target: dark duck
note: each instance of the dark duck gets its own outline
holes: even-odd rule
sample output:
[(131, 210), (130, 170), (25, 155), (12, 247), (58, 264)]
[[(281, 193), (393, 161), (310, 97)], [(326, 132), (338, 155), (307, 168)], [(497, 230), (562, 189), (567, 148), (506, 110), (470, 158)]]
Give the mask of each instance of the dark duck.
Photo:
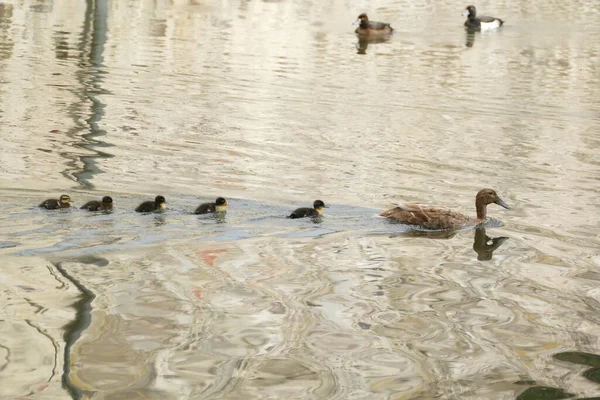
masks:
[(162, 196), (156, 196), (155, 200), (153, 201), (146, 201), (141, 203), (135, 210), (137, 212), (152, 212), (162, 210), (166, 208), (166, 201), (164, 197)]
[(374, 21), (369, 21), (367, 14), (363, 13), (358, 16), (358, 17), (354, 24), (359, 26), (355, 31), (358, 35), (374, 37), (375, 36), (388, 35), (392, 33), (393, 29), (388, 22), (386, 23)]
[(69, 208), (71, 199), (69, 195), (62, 194), (59, 199), (47, 199), (38, 206), (50, 210), (53, 209)]
[(222, 213), (226, 212), (228, 204), (226, 200), (222, 197), (218, 197), (215, 202), (211, 203), (204, 203), (197, 207), (194, 213), (197, 214)]
[(323, 208), (327, 208), (322, 200), (315, 200), (313, 204), (313, 208), (303, 207), (305, 208), (299, 208), (293, 211), (288, 217), (293, 219), (298, 218), (310, 217), (314, 218), (320, 216), (323, 212)]
[(79, 208), (84, 209), (90, 211), (108, 211), (112, 210), (113, 206), (113, 199), (108, 196), (104, 196), (101, 201), (95, 200), (89, 201)]
[(510, 210), (510, 208), (497, 194), (493, 189), (482, 189), (477, 193), (475, 202), (476, 208), (476, 218), (470, 217), (461, 213), (442, 207), (410, 203), (401, 203), (395, 208), (383, 212), (379, 215), (403, 224), (417, 226), (427, 230), (455, 230), (471, 226), (475, 226), (485, 221), (487, 216), (487, 205), (493, 203)]
[(486, 16), (477, 16), (475, 6), (469, 5), (462, 14), (467, 17), (464, 26), (469, 29), (474, 30), (482, 30), (480, 31), (496, 29), (503, 25), (504, 21), (498, 18)]

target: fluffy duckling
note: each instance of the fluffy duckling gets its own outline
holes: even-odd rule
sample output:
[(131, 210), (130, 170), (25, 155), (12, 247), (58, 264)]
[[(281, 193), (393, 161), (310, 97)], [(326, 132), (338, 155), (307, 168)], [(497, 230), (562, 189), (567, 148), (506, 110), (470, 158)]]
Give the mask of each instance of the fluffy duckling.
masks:
[(164, 197), (162, 196), (156, 196), (155, 200), (153, 201), (146, 201), (141, 203), (135, 210), (137, 212), (151, 212), (164, 209), (166, 208), (166, 201)]
[(222, 197), (218, 197), (214, 203), (204, 203), (197, 207), (194, 213), (196, 214), (200, 214), (217, 213), (226, 212), (228, 204), (226, 200)]
[(71, 199), (69, 195), (62, 194), (59, 199), (47, 199), (38, 206), (47, 209), (51, 210), (49, 209), (69, 208)]
[(504, 21), (498, 18), (486, 16), (476, 16), (476, 8), (472, 5), (468, 5), (462, 15), (467, 17), (464, 26), (470, 29), (477, 30), (490, 30), (498, 28), (503, 25)]
[(288, 217), (293, 219), (297, 218), (310, 217), (317, 217), (323, 214), (323, 208), (327, 208), (322, 200), (315, 200), (313, 204), (313, 208), (309, 208), (307, 207), (303, 208), (299, 208), (292, 212)]
[(485, 221), (487, 213), (487, 205), (493, 203), (497, 204), (507, 209), (511, 209), (497, 194), (493, 189), (482, 189), (477, 193), (475, 202), (477, 217), (473, 218), (446, 208), (441, 207), (409, 203), (403, 203), (392, 209), (382, 212), (380, 216), (405, 224), (419, 226), (428, 230), (453, 230), (460, 229), (467, 226), (473, 226)]
[(95, 200), (89, 201), (79, 208), (84, 209), (90, 211), (111, 211), (113, 207), (113, 199), (108, 196), (104, 196), (101, 201)]
[(393, 29), (388, 22), (386, 23), (374, 21), (370, 21), (366, 13), (361, 13), (353, 24), (359, 26), (355, 31), (356, 34), (363, 35), (373, 36), (378, 35), (388, 35), (392, 33)]

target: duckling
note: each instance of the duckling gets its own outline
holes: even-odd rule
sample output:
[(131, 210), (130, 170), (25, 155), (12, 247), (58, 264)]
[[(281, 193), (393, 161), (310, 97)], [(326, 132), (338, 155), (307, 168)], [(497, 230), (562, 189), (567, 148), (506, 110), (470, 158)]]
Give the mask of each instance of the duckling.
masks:
[(307, 207), (303, 208), (299, 208), (292, 212), (288, 217), (293, 219), (297, 218), (310, 217), (317, 217), (323, 214), (323, 208), (327, 208), (322, 200), (315, 200), (313, 204), (313, 208), (309, 208)]
[(164, 197), (162, 196), (156, 196), (155, 200), (153, 201), (146, 201), (141, 203), (135, 210), (137, 212), (151, 212), (161, 210), (166, 208), (166, 201)]
[(366, 13), (361, 13), (353, 24), (360, 26), (354, 32), (360, 35), (367, 35), (371, 36), (378, 35), (388, 35), (392, 33), (393, 29), (389, 23), (378, 22), (374, 21), (370, 21)]
[(497, 204), (507, 209), (511, 208), (497, 194), (493, 189), (482, 189), (477, 193), (475, 202), (476, 208), (477, 218), (472, 218), (462, 214), (443, 207), (425, 205), (409, 203), (400, 204), (395, 208), (383, 212), (379, 215), (407, 225), (416, 225), (428, 230), (454, 230), (473, 225), (477, 225), (486, 220), (487, 205), (493, 203)]
[(228, 204), (226, 200), (222, 197), (218, 197), (214, 203), (204, 203), (197, 207), (194, 213), (197, 214), (217, 213), (226, 212)]
[(104, 196), (101, 201), (93, 200), (86, 203), (79, 209), (85, 209), (89, 211), (108, 211), (112, 210), (113, 206), (113, 199), (108, 196)]
[(38, 206), (44, 208), (51, 210), (49, 209), (69, 208), (71, 199), (69, 195), (62, 194), (59, 199), (48, 199), (43, 202)]
[(462, 15), (467, 17), (464, 26), (470, 29), (479, 30), (490, 30), (498, 28), (503, 25), (504, 21), (498, 18), (485, 16), (476, 17), (476, 8), (472, 5), (468, 5)]

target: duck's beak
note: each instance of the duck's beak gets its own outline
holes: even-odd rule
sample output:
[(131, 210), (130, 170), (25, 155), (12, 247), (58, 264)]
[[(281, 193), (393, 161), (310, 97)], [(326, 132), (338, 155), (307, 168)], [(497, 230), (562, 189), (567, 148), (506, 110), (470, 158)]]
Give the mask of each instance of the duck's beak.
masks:
[(468, 17), (470, 14), (469, 10), (465, 10), (462, 14), (463, 16)]
[(358, 19), (351, 25), (359, 25), (361, 23), (360, 19)]
[(493, 203), (497, 204), (506, 209), (510, 209), (511, 207), (501, 199), (499, 198)]
[(163, 203), (160, 203), (160, 207), (163, 209), (166, 209), (167, 207), (165, 202), (161, 202)]

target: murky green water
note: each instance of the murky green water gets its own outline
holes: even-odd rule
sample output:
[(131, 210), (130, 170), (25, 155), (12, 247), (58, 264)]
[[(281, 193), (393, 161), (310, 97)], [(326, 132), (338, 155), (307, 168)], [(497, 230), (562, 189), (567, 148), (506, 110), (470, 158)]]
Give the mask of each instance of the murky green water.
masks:
[[(0, 398), (197, 399), (551, 399), (600, 397), (597, 356), (600, 352), (600, 221), (600, 4), (596, 0), (477, 3), (478, 11), (507, 21), (500, 31), (470, 35), (462, 30), (464, 3), (388, 1), (350, 3), (331, 1), (39, 1), (0, 2), (0, 203)], [(490, 206), (488, 229), (427, 236), (374, 216), (398, 201), (431, 202), (474, 214), (473, 197), (482, 186), (496, 189), (512, 209)], [(69, 193), (77, 206), (107, 194), (117, 201), (113, 214), (90, 213), (74, 209), (48, 212), (36, 207), (43, 199)], [(396, 28), (390, 40), (358, 41), (351, 25), (361, 11)], [(224, 195), (231, 206), (224, 220), (190, 215), (197, 204)], [(321, 221), (284, 219), (294, 207), (310, 205), (317, 198), (330, 205)], [(136, 215), (135, 205), (158, 194), (166, 196), (169, 209), (161, 215)]]

